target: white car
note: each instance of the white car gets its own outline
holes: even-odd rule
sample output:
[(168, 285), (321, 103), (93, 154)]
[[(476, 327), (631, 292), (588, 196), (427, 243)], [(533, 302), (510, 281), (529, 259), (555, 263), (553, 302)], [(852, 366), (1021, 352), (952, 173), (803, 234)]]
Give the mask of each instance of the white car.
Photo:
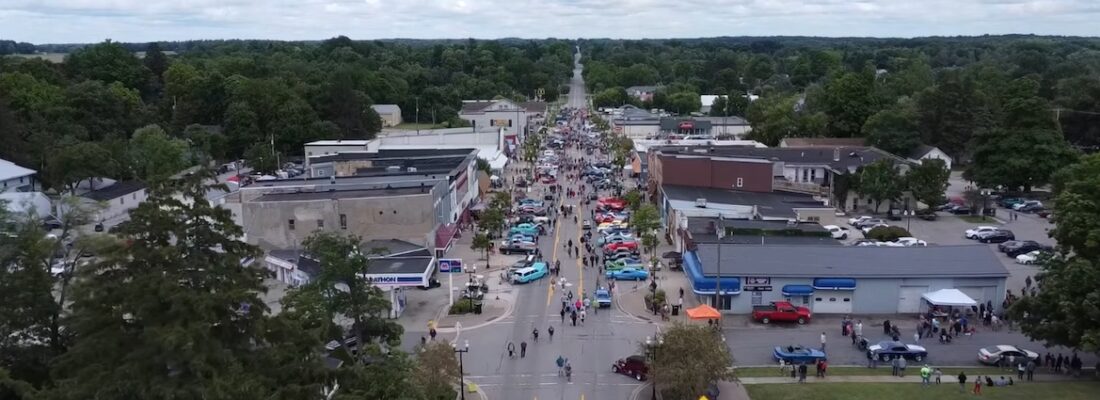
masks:
[(926, 246), (928, 245), (926, 241), (922, 240), (912, 237), (900, 237), (894, 242), (900, 244), (905, 247), (922, 246)]
[(1023, 254), (1017, 255), (1015, 258), (1015, 262), (1019, 264), (1029, 265), (1035, 263), (1039, 258), (1043, 252), (1042, 250), (1036, 250)]
[(1038, 353), (1010, 345), (996, 345), (979, 349), (978, 354), (978, 361), (987, 365), (996, 365), (1000, 360), (1001, 356), (1012, 357), (1019, 361), (1026, 357), (1029, 360), (1038, 360), (1040, 356)]
[(822, 227), (829, 232), (834, 239), (842, 240), (848, 238), (848, 229), (844, 227), (840, 227), (835, 225), (826, 225)]
[(868, 216), (861, 216), (857, 217), (848, 219), (848, 221), (849, 225), (854, 226), (864, 221), (872, 219), (874, 217)]
[(1041, 202), (1037, 200), (1029, 200), (1012, 205), (1012, 209), (1015, 210), (1019, 210), (1026, 206), (1035, 205), (1041, 207), (1043, 206), (1042, 202)]
[(968, 239), (977, 239), (980, 233), (982, 233), (995, 231), (999, 229), (998, 227), (990, 226), (981, 226), (965, 230), (965, 237)]
[(532, 219), (534, 223), (549, 223), (550, 220), (548, 216), (536, 216), (532, 218)]
[(882, 227), (889, 227), (890, 225), (883, 223), (877, 223), (879, 224), (867, 225), (861, 228), (861, 230), (864, 234), (868, 234), (869, 232), (875, 228)]

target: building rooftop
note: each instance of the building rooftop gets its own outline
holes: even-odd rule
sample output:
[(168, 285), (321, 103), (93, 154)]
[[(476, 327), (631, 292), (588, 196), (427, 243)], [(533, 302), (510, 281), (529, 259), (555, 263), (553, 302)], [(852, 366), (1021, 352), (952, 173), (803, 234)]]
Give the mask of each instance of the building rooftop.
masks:
[(360, 151), (358, 152), (343, 152), (335, 154), (316, 156), (310, 158), (311, 163), (322, 163), (336, 161), (363, 160), (373, 160), (377, 161), (386, 160), (438, 159), (449, 159), (460, 160), (474, 153), (478, 149), (472, 148), (412, 149), (381, 149), (375, 152)]
[(547, 103), (544, 102), (534, 101), (515, 102), (507, 99), (500, 99), (498, 100), (473, 100), (463, 101), (460, 113), (474, 113), (484, 111), (485, 108), (499, 101), (504, 101), (515, 105), (529, 113), (536, 113), (545, 114), (547, 109)]
[(429, 256), (425, 257), (408, 257), (399, 256), (393, 257), (372, 258), (367, 269), (367, 274), (421, 274), (431, 268), (434, 257)]
[(804, 232), (825, 234), (827, 232), (820, 224), (811, 222), (801, 222), (792, 224), (785, 221), (765, 220), (727, 219), (721, 219), (713, 217), (688, 217), (688, 229), (693, 232), (705, 232), (714, 233), (717, 226), (723, 226), (729, 229), (755, 229), (767, 231), (781, 231), (794, 229)]
[(371, 140), (320, 140), (306, 143), (305, 146), (334, 146), (338, 145), (343, 146), (366, 146)]
[(399, 106), (395, 104), (375, 104), (370, 107), (380, 114), (400, 114), (401, 110)]
[(255, 202), (309, 201), (330, 199), (333, 200), (343, 199), (366, 198), (397, 196), (403, 196), (423, 194), (430, 194), (431, 186), (425, 186), (423, 187), (395, 188), (387, 189), (360, 189), (340, 190), (318, 191), (308, 191), (284, 193), (266, 193), (250, 201)]
[(119, 181), (105, 187), (82, 194), (81, 197), (96, 201), (109, 201), (144, 189), (148, 186), (142, 182), (134, 181)]
[(837, 147), (860, 147), (865, 145), (865, 138), (786, 138), (781, 140), (781, 147), (826, 147), (830, 148)]
[(890, 159), (897, 163), (911, 164), (910, 162), (881, 150), (873, 147), (838, 147), (828, 148), (824, 147), (802, 148), (757, 148), (753, 147), (715, 146), (704, 147), (700, 146), (685, 150), (681, 150), (674, 148), (662, 148), (661, 152), (669, 154), (684, 153), (698, 156), (743, 157), (760, 158), (795, 165), (805, 165), (826, 166), (835, 171), (841, 172), (845, 171), (854, 172), (858, 167), (871, 164), (881, 159)]
[(0, 159), (0, 181), (3, 181), (33, 175), (37, 172), (31, 169), (25, 168), (6, 160)]
[[(744, 246), (748, 245), (763, 246), (841, 246), (843, 245), (831, 237), (767, 235), (738, 235), (726, 236), (720, 240), (715, 234), (692, 234), (692, 241), (697, 244), (714, 244), (720, 242), (729, 245), (735, 244)], [(725, 270), (725, 264), (722, 269)]]
[(987, 245), (894, 247), (820, 246), (749, 246), (730, 244), (700, 243), (696, 252), (702, 265), (702, 272), (706, 275), (717, 275), (718, 246), (736, 247), (721, 252), (722, 273), (738, 276), (800, 277), (828, 278), (833, 277), (858, 278), (902, 278), (919, 277), (998, 278), (1008, 276), (1008, 272)]
[(692, 118), (685, 118), (668, 117), (659, 119), (660, 129), (664, 131), (678, 131), (681, 124), (688, 124), (692, 125), (693, 129), (700, 129), (704, 130), (709, 129), (712, 127), (711, 121), (699, 120)]
[(752, 192), (672, 185), (662, 185), (662, 190), (667, 198), (671, 200), (694, 203), (698, 199), (705, 199), (709, 203), (736, 205), (755, 206), (759, 214), (766, 217), (785, 218), (795, 218), (795, 208), (832, 208), (815, 199), (810, 195), (781, 192)]
[[(425, 255), (423, 254), (409, 254), (415, 253), (419, 250), (425, 250), (424, 246), (417, 245), (407, 241), (396, 239), (385, 239), (387, 240), (374, 239), (363, 243), (361, 247), (363, 250), (374, 253), (378, 256), (397, 256), (401, 255), (406, 256)], [(432, 256), (429, 252), (426, 256)]]

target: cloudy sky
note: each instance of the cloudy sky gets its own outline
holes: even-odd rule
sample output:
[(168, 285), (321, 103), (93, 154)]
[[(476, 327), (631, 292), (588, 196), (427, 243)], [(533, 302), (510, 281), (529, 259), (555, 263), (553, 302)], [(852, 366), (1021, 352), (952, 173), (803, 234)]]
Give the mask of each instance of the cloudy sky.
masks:
[(343, 34), (355, 39), (394, 38), (489, 38), (512, 37), (534, 38), (557, 37), (665, 38), (674, 37), (792, 35), (905, 37), (939, 35), (966, 35), (1024, 33), (1091, 36), (1100, 35), (1100, 0), (646, 0), (0, 0), (0, 38), (37, 43), (96, 42), (108, 38), (118, 41), (139, 42), (165, 40), (243, 38), (272, 39), (323, 39)]

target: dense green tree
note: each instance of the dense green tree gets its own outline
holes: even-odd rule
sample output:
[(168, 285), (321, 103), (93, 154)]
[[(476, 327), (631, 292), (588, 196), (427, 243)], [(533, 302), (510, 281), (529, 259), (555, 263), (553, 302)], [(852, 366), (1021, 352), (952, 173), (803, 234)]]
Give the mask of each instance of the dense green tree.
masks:
[(78, 80), (93, 80), (110, 83), (118, 82), (127, 88), (142, 91), (146, 86), (150, 72), (134, 54), (119, 43), (108, 40), (102, 43), (88, 46), (74, 51), (67, 56), (64, 63), (69, 75)]
[(925, 159), (919, 164), (911, 168), (905, 176), (906, 187), (914, 199), (930, 207), (944, 203), (945, 194), (949, 184), (950, 171), (943, 160), (937, 159)]
[(823, 135), (826, 127), (826, 116), (821, 113), (810, 113), (801, 107), (801, 98), (797, 95), (782, 97), (775, 96), (762, 98), (750, 105), (746, 116), (753, 128), (748, 137), (769, 146), (777, 146), (783, 138), (792, 137), (814, 137)]
[[(285, 383), (268, 380), (270, 353), (289, 338), (272, 336), (267, 323), (267, 306), (259, 297), (265, 272), (259, 268), (242, 267), (242, 261), (259, 256), (257, 248), (235, 239), (244, 234), (227, 210), (210, 204), (204, 197), (208, 188), (201, 183), (214, 175), (205, 171), (170, 186), (156, 186), (147, 200), (130, 212), (130, 219), (114, 229), (124, 245), (100, 255), (100, 260), (80, 270), (71, 310), (69, 329), (78, 339), (57, 361), (54, 374), (58, 379), (52, 398), (68, 399), (105, 398), (227, 398), (250, 399), (284, 398)], [(317, 361), (300, 355), (290, 360), (299, 371), (321, 366)]]
[(963, 175), (982, 187), (991, 188), (1002, 187), (1008, 190), (1020, 190), (1029, 191), (1034, 187), (1047, 184), (1052, 174), (1075, 160), (1076, 155), (1057, 131), (1035, 128), (995, 128), (979, 132), (973, 139), (973, 161)]
[(616, 86), (600, 91), (593, 96), (593, 105), (596, 107), (618, 107), (630, 103), (631, 99), (624, 88), (619, 86)]
[(901, 197), (904, 185), (897, 168), (891, 160), (887, 159), (882, 159), (870, 165), (861, 168), (859, 172), (859, 184), (856, 190), (861, 196), (871, 199), (875, 203), (874, 212), (877, 213), (880, 207), (882, 202), (896, 200)]
[(1056, 175), (1054, 187), (1054, 213), (1057, 224), (1050, 234), (1058, 243), (1057, 253), (1040, 261), (1040, 273), (1036, 275), (1036, 291), (1025, 294), (1009, 308), (1010, 315), (1019, 322), (1020, 329), (1031, 338), (1055, 345), (1060, 345), (1091, 352), (1100, 351), (1100, 256), (1100, 156), (1092, 155), (1084, 158), (1078, 163), (1064, 169)]
[(141, 126), (146, 117), (144, 113), (144, 105), (137, 90), (128, 88), (117, 82), (106, 84), (100, 81), (85, 81), (66, 88), (66, 102), (68, 118), (83, 128), (88, 136), (84, 139), (96, 141), (102, 140), (111, 136), (126, 137), (136, 129)]
[(921, 144), (916, 111), (909, 103), (904, 102), (878, 112), (868, 118), (862, 128), (862, 134), (866, 139), (866, 143), (902, 157), (906, 157)]
[(670, 94), (668, 97), (668, 106), (670, 110), (682, 115), (686, 115), (698, 111), (701, 107), (701, 101), (698, 93), (684, 91)]
[(29, 74), (17, 72), (0, 74), (0, 92), (7, 100), (9, 105), (13, 110), (22, 114), (25, 119), (30, 119), (34, 117), (43, 115), (60, 106), (64, 103), (65, 92), (62, 87), (40, 80)]
[(920, 131), (924, 143), (937, 147), (956, 159), (961, 159), (967, 152), (967, 147), (973, 133), (984, 127), (992, 126), (991, 116), (985, 105), (981, 94), (977, 92), (974, 83), (956, 72), (947, 72), (937, 85), (924, 90), (916, 97)]
[(64, 187), (71, 191), (82, 182), (91, 178), (115, 176), (121, 167), (119, 161), (103, 146), (94, 142), (77, 142), (61, 147), (49, 158), (49, 165), (51, 173), (47, 178), (54, 187)]
[(640, 345), (641, 354), (651, 354), (650, 380), (666, 398), (684, 399), (697, 397), (699, 393), (703, 393), (710, 384), (735, 378), (734, 374), (729, 367), (734, 361), (726, 345), (721, 339), (720, 334), (707, 326), (701, 324), (691, 325), (677, 323), (663, 331), (659, 338)]
[(171, 138), (163, 129), (156, 125), (150, 125), (139, 129), (135, 132), (129, 143), (130, 164), (138, 178), (146, 182), (158, 182), (180, 173), (189, 165), (185, 157), (189, 145), (182, 140)]
[(877, 99), (872, 95), (874, 88), (874, 73), (862, 72), (846, 72), (827, 81), (823, 89), (823, 104), (817, 105), (828, 117), (827, 130), (832, 137), (859, 137), (861, 129), (868, 118), (878, 110)]
[(158, 83), (163, 80), (163, 76), (169, 67), (169, 62), (167, 57), (161, 49), (160, 44), (155, 42), (149, 44), (146, 49), (144, 57), (142, 60), (143, 64), (147, 70), (151, 73), (153, 77)]
[(270, 174), (276, 172), (280, 167), (279, 162), (280, 156), (270, 143), (259, 141), (251, 146), (244, 156), (249, 166), (256, 172)]
[(453, 400), (457, 395), (454, 389), (460, 378), (460, 368), (454, 348), (445, 341), (432, 341), (421, 348), (417, 355), (415, 380), (424, 393), (424, 400)]

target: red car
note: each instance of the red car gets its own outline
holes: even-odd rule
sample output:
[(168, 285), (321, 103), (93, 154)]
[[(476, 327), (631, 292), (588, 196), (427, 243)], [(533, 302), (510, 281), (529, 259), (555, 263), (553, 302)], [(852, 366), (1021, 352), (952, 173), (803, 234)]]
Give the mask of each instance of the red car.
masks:
[(616, 215), (612, 214), (596, 214), (594, 220), (598, 223), (607, 223), (614, 222), (620, 219)]
[(809, 308), (800, 306), (797, 307), (787, 301), (775, 301), (768, 305), (753, 306), (752, 314), (752, 318), (757, 321), (767, 324), (771, 322), (795, 322), (800, 325), (807, 323), (811, 320), (812, 314)]
[(615, 242), (607, 244), (603, 248), (606, 253), (613, 253), (623, 249), (632, 251), (637, 250), (638, 244), (636, 241), (623, 241), (621, 242)]
[(618, 360), (613, 364), (612, 368), (614, 372), (629, 376), (639, 381), (643, 381), (647, 379), (648, 371), (648, 366), (644, 357), (640, 355), (633, 355), (628, 357)]
[(626, 207), (626, 204), (624, 200), (616, 198), (603, 198), (598, 200), (597, 206), (615, 209), (622, 209)]

